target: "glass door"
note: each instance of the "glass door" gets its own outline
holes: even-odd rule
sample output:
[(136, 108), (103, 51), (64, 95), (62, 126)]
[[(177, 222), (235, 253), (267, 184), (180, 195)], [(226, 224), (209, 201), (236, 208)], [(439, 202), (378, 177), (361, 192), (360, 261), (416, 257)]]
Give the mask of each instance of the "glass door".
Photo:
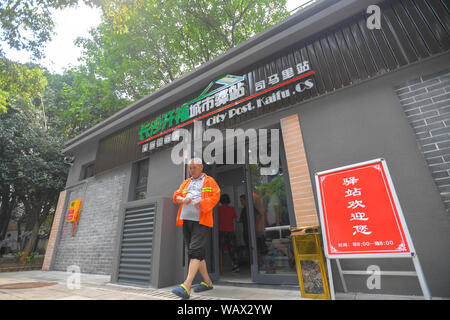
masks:
[[(241, 246), (240, 255), (240, 264), (245, 267), (240, 270), (248, 273), (248, 265), (252, 282), (272, 284), (290, 284), (297, 285), (298, 281), (292, 243), (290, 235), (290, 228), (295, 226), (295, 215), (293, 211), (292, 199), (281, 132), (278, 133), (279, 142), (272, 146), (270, 136), (267, 138), (266, 155), (272, 155), (272, 148), (278, 156), (278, 164), (274, 167), (269, 164), (262, 163), (259, 150), (252, 151), (258, 153), (257, 161), (249, 161), (249, 143), (246, 143), (245, 152), (245, 163), (238, 166), (243, 172), (242, 190), (238, 186), (238, 182), (229, 183), (235, 166), (228, 164), (221, 165), (204, 163), (204, 172), (215, 178), (219, 184), (221, 180), (220, 175), (227, 177), (223, 185), (232, 187), (223, 188), (222, 192), (230, 194), (237, 193), (232, 198), (242, 229), (239, 233)], [(227, 275), (224, 271), (224, 279), (221, 278), (220, 269), (220, 260), (218, 204), (214, 209), (214, 225), (208, 242), (206, 262), (211, 279), (228, 281), (226, 277), (233, 278), (238, 278), (239, 274)], [(239, 152), (235, 149), (235, 156)], [(237, 191), (235, 192), (233, 187), (237, 187)]]
[(252, 283), (250, 265), (251, 258), (249, 254), (248, 225), (248, 214), (245, 205), (245, 200), (247, 189), (245, 178), (245, 173), (244, 164), (227, 164), (225, 165), (216, 165), (215, 170), (215, 178), (221, 190), (221, 196), (224, 202), (218, 204), (217, 209), (222, 215), (219, 214), (219, 247), (217, 248), (219, 255), (219, 260), (220, 280), (225, 282)]
[[(210, 233), (210, 238), (207, 242), (206, 253), (206, 258), (205, 258), (209, 275), (212, 281), (219, 280), (220, 275), (219, 268), (218, 241), (219, 243), (218, 224), (218, 211), (216, 206), (213, 210), (213, 219), (214, 225)], [(215, 175), (215, 166), (204, 163), (204, 167), (203, 172), (208, 175), (214, 177)], [(200, 274), (197, 274), (197, 277), (201, 278)], [(204, 280), (200, 280), (200, 282)]]
[[(272, 148), (279, 148), (278, 153), (280, 155), (278, 160), (279, 166), (274, 166), (262, 164), (259, 156), (256, 164), (251, 164), (246, 160), (247, 200), (248, 212), (252, 259), (252, 278), (254, 282), (277, 284), (298, 284), (295, 260), (290, 232), (291, 226), (295, 226), (295, 217), (293, 213), (288, 174), (285, 166), (284, 149), (281, 141), (277, 145), (273, 146), (269, 143), (267, 147), (267, 154), (272, 154)], [(281, 133), (278, 138), (281, 139)]]

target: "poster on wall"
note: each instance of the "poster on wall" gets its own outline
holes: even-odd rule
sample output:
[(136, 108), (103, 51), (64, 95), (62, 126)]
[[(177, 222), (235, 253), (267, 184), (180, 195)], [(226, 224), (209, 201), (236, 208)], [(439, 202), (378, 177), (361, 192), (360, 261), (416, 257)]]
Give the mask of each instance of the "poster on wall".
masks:
[(321, 227), (325, 254), (328, 259), (386, 257), (398, 257), (411, 256), (414, 250), (406, 225), (404, 217), (384, 158), (368, 161), (316, 173), (315, 177), (320, 214)]

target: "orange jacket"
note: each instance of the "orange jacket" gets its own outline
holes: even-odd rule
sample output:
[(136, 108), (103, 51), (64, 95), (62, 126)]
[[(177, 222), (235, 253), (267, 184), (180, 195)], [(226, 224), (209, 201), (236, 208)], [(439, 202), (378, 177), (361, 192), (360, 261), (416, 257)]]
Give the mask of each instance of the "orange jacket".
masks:
[[(211, 177), (205, 174), (205, 176), (202, 187), (201, 199), (199, 203), (201, 207), (199, 224), (205, 225), (212, 228), (213, 226), (213, 209), (219, 201), (220, 197), (220, 189), (215, 180)], [(187, 192), (188, 187), (191, 181), (191, 177), (182, 182), (178, 190), (174, 191), (173, 200), (177, 204), (176, 198), (180, 196), (184, 198)], [(183, 204), (181, 204), (178, 211), (176, 226), (182, 226), (184, 221), (180, 219)]]

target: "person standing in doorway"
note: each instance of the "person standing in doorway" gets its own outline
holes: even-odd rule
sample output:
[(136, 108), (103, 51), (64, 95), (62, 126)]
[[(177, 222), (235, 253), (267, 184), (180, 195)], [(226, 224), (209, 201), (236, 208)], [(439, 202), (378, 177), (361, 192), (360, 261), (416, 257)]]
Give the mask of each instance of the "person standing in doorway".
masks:
[(187, 246), (189, 265), (187, 277), (183, 284), (173, 289), (172, 292), (183, 299), (188, 299), (190, 295), (192, 283), (198, 271), (202, 276), (204, 281), (199, 284), (193, 291), (198, 292), (213, 289), (213, 285), (208, 273), (205, 258), (205, 249), (213, 224), (213, 210), (220, 198), (220, 189), (215, 180), (211, 177), (202, 172), (203, 168), (202, 160), (198, 158), (194, 158), (189, 161), (189, 168), (190, 178), (183, 181), (178, 190), (174, 191), (173, 200), (176, 204), (181, 204), (178, 211), (176, 224), (183, 227), (183, 237)]
[[(252, 193), (253, 201), (253, 209), (254, 223), (254, 227), (256, 238), (256, 245), (258, 261), (258, 266), (263, 266), (265, 263), (265, 256), (267, 253), (267, 245), (266, 245), (264, 221), (265, 220), (266, 212), (262, 203), (261, 197), (255, 192)], [(241, 217), (246, 217), (246, 213), (248, 209), (247, 203), (245, 195), (241, 195), (240, 200), (243, 207), (241, 213)], [(244, 234), (246, 239), (250, 244), (249, 233), (249, 224), (247, 219), (244, 224)]]
[(231, 258), (232, 262), (232, 272), (239, 272), (238, 257), (235, 245), (236, 241), (234, 229), (234, 223), (237, 219), (236, 213), (233, 207), (229, 206), (230, 202), (230, 198), (227, 194), (223, 194), (220, 198), (220, 203), (222, 204), (218, 207), (219, 225), (219, 236), (220, 258), (220, 272), (222, 272), (223, 260), (224, 247), (227, 246), (229, 254)]

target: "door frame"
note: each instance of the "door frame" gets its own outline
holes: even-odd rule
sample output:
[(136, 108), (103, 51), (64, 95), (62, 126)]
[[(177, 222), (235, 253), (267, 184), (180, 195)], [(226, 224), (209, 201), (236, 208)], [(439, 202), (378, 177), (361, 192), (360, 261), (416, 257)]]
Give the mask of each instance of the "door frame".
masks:
[[(253, 199), (252, 192), (252, 185), (249, 162), (249, 148), (248, 141), (245, 144), (245, 164), (224, 165), (230, 167), (217, 169), (216, 164), (211, 165), (203, 164), (208, 167), (208, 175), (215, 177), (218, 172), (228, 170), (234, 167), (243, 166), (246, 190), (247, 204), (247, 214), (249, 229), (249, 240), (251, 280), (255, 283), (268, 284), (279, 284), (298, 285), (298, 276), (296, 270), (292, 275), (269, 274), (260, 274), (258, 270), (258, 265), (254, 216), (248, 213), (253, 212), (253, 201), (248, 201)], [(219, 255), (218, 206), (213, 208), (213, 218), (214, 224), (211, 235), (212, 243), (206, 248), (206, 255), (213, 258), (206, 259), (210, 261), (207, 265), (209, 275), (212, 281), (220, 280)], [(285, 171), (284, 184), (287, 196), (287, 201), (288, 213), (291, 227), (296, 227), (296, 222), (292, 196), (285, 152), (283, 136), (281, 133), (281, 128), (279, 122), (265, 127), (269, 129), (274, 128), (274, 124), (280, 131), (280, 163)], [(189, 177), (189, 168), (186, 163), (186, 178)], [(191, 144), (191, 156), (194, 156), (194, 148)], [(202, 277), (198, 273), (194, 281)]]
[[(218, 220), (218, 208), (216, 205), (213, 209), (213, 227), (211, 231), (211, 236), (212, 242), (207, 246), (206, 251), (206, 258), (208, 273), (212, 281), (216, 281), (220, 279), (219, 256), (219, 236), (218, 227), (219, 229)], [(204, 166), (208, 166), (207, 173), (209, 176), (216, 177), (216, 165), (210, 165), (204, 164)], [(200, 276), (199, 272), (196, 277)], [(205, 172), (205, 169), (202, 171)]]
[[(216, 239), (213, 243), (214, 247), (213, 246), (214, 254), (214, 261), (216, 261), (215, 267), (216, 266), (218, 267), (212, 275), (218, 278), (215, 280), (220, 280), (220, 267), (219, 269), (220, 259), (219, 235), (218, 214), (218, 205), (213, 210), (214, 216), (214, 220), (213, 239)], [(214, 179), (216, 179), (218, 174), (231, 170), (238, 169), (242, 169), (243, 173), (243, 178), (246, 179), (246, 173), (245, 164), (240, 164), (224, 165), (218, 168), (216, 164), (213, 165)], [(247, 196), (247, 183), (245, 180), (244, 187), (244, 191)], [(250, 254), (250, 268), (253, 262), (253, 258)], [(249, 242), (249, 251), (251, 245)], [(213, 279), (210, 274), (211, 279)]]
[[(249, 224), (250, 244), (249, 248), (251, 255), (251, 277), (253, 282), (265, 284), (281, 284), (298, 285), (298, 276), (296, 270), (292, 275), (269, 274), (261, 274), (258, 270), (258, 265), (256, 241), (256, 237), (254, 215), (250, 214), (254, 210), (252, 198), (253, 200), (252, 189), (252, 184), (250, 172), (250, 167), (248, 159), (248, 142), (246, 144), (245, 175), (247, 190), (247, 202)], [(279, 136), (281, 140), (279, 153), (280, 153), (280, 163), (285, 171), (285, 176), (284, 183), (287, 196), (287, 204), (290, 223), (291, 228), (296, 227), (296, 223), (289, 177), (287, 166), (287, 160), (285, 155), (284, 142), (281, 133)]]

